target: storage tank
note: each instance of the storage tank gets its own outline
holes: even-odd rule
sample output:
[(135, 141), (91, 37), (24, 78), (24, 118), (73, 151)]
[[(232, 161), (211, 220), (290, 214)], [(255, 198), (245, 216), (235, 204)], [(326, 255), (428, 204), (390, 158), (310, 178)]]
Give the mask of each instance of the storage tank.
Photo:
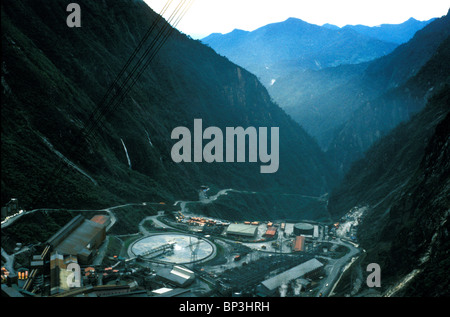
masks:
[(308, 223), (298, 223), (294, 225), (294, 234), (298, 236), (303, 235), (307, 235), (312, 236), (314, 231), (314, 226)]

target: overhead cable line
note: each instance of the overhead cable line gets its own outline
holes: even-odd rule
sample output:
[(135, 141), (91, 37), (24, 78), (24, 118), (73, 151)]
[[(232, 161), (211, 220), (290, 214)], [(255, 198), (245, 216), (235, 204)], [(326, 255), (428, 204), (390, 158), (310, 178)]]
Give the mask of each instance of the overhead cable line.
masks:
[[(142, 55), (137, 61), (134, 66), (129, 72), (125, 79), (121, 79), (140, 52), (150, 36), (161, 23), (163, 17), (174, 0), (168, 0), (158, 16), (144, 35), (142, 39), (125, 64), (121, 69), (115, 79), (109, 87), (98, 105), (90, 115), (84, 128), (80, 132), (80, 134), (68, 152), (73, 155), (77, 153), (80, 148), (82, 139), (87, 140), (99, 126), (103, 118), (109, 113), (116, 110), (127, 94), (132, 88), (145, 70), (165, 43), (170, 35), (189, 9), (192, 4), (193, 0), (189, 0), (186, 7), (186, 0), (181, 0), (172, 13), (166, 23), (164, 23), (152, 40), (150, 44)], [(53, 177), (48, 177), (46, 186), (42, 190), (46, 196), (51, 193), (50, 186), (56, 187), (56, 183), (61, 177), (64, 164), (61, 160), (59, 166), (53, 171)], [(170, 25), (174, 21), (173, 26)], [(136, 73), (138, 75), (133, 78)], [(54, 179), (55, 183), (52, 183)]]

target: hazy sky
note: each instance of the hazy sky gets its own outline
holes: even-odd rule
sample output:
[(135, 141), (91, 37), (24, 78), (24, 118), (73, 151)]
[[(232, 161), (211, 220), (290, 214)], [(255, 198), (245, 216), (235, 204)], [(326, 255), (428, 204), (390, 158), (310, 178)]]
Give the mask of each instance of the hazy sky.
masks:
[[(418, 20), (423, 21), (435, 17), (440, 17), (446, 14), (450, 6), (450, 0), (194, 0), (192, 7), (177, 27), (181, 31), (195, 38), (201, 38), (212, 33), (227, 33), (236, 28), (251, 31), (267, 24), (283, 21), (290, 17), (298, 18), (310, 23), (320, 25), (328, 23), (337, 25), (341, 27), (348, 24), (361, 24), (373, 26), (385, 23), (397, 24), (405, 21), (412, 17)], [(159, 13), (168, 0), (145, 0), (153, 10)], [(175, 0), (172, 9), (176, 4), (179, 0)]]

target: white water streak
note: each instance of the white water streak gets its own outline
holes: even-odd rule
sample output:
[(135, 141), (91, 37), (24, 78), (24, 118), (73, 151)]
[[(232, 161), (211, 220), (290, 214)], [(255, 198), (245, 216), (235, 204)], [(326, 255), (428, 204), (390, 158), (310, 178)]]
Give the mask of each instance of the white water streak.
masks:
[(42, 137), (42, 139), (52, 152), (53, 152), (59, 157), (68, 165), (73, 168), (86, 177), (95, 185), (98, 186), (98, 183), (90, 176), (85, 172), (82, 170), (71, 161), (67, 158), (61, 153), (55, 149), (51, 143), (44, 137)]
[(127, 149), (123, 140), (121, 138), (121, 141), (123, 145), (126, 155), (128, 162), (129, 168), (131, 169), (132, 167), (130, 157), (129, 157)]
[(155, 147), (154, 146), (151, 141), (149, 134), (147, 130), (144, 131), (146, 132), (149, 143), (151, 146), (151, 147)]

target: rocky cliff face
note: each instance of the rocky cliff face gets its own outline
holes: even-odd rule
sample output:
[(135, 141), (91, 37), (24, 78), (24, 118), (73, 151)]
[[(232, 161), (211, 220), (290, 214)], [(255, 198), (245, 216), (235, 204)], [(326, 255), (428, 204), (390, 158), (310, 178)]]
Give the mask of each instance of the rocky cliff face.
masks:
[[(363, 267), (369, 263), (379, 263), (382, 269), (382, 290), (384, 294), (399, 296), (437, 296), (448, 295), (447, 285), (449, 280), (446, 271), (448, 264), (448, 245), (450, 181), (449, 146), (450, 137), (449, 124), (450, 117), (448, 105), (450, 101), (448, 85), (432, 98), (426, 108), (409, 122), (397, 128), (371, 148), (364, 159), (356, 163), (347, 176), (342, 186), (332, 194), (329, 206), (332, 211), (344, 210), (351, 205), (367, 205), (371, 208), (364, 218), (358, 236), (362, 246), (367, 252)], [(406, 276), (413, 277), (408, 283), (403, 284)]]

